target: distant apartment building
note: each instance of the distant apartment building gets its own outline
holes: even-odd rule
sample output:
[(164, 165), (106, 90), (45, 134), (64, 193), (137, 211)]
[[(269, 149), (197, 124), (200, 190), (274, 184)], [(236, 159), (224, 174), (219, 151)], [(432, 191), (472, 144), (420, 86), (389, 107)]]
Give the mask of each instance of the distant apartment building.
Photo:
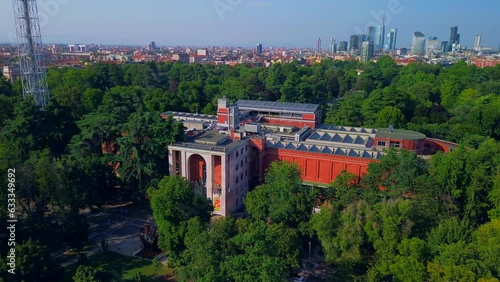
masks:
[(356, 51), (360, 50), (360, 49), (362, 42), (362, 38), (360, 38), (360, 36), (356, 34), (357, 35), (352, 35), (350, 36), (349, 47), (349, 51)]
[(361, 50), (361, 61), (363, 62), (367, 62), (371, 60), (373, 56), (374, 52), (374, 43), (370, 41), (366, 41), (362, 43)]
[(263, 53), (263, 45), (261, 44), (257, 44), (256, 50), (256, 54), (258, 55), (262, 55)]
[(478, 58), (473, 61), (474, 63), (478, 68), (493, 67), (497, 65), (500, 65), (500, 58)]
[(71, 44), (73, 45), (68, 45), (69, 52), (71, 53), (76, 52), (76, 45)]
[(86, 45), (78, 45), (78, 52), (85, 53), (87, 52), (87, 48)]
[(198, 64), (203, 62), (206, 57), (207, 56), (201, 55), (191, 55), (189, 58), (189, 63), (196, 63)]
[(4, 66), (3, 69), (3, 73), (2, 73), (5, 78), (13, 84), (20, 76), (20, 68), (17, 66)]
[(338, 51), (342, 52), (346, 52), (348, 49), (348, 42), (346, 41), (343, 41), (339, 42), (339, 44)]
[(190, 55), (185, 53), (182, 53), (178, 54), (174, 54), (172, 57), (173, 60), (176, 61), (187, 64), (189, 64), (190, 60)]
[(397, 55), (401, 56), (405, 56), (409, 53), (408, 52), (407, 48), (401, 48), (397, 50), (396, 53)]
[(425, 40), (426, 42), (425, 36), (422, 32), (418, 32), (418, 31), (413, 34), (412, 46), (411, 51), (413, 55), (424, 55), (425, 53)]
[(196, 55), (201, 56), (208, 56), (208, 52), (207, 49), (197, 49), (197, 51)]

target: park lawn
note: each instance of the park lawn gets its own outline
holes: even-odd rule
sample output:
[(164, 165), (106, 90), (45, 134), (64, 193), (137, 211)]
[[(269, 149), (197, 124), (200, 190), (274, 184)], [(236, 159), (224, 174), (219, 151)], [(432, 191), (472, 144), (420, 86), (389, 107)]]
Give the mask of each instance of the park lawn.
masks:
[[(139, 273), (143, 275), (145, 279), (144, 281), (175, 281), (173, 280), (167, 280), (173, 276), (173, 269), (163, 265), (157, 270), (151, 261), (139, 258), (122, 255), (114, 252), (109, 251), (105, 253), (99, 253), (88, 258), (88, 265), (96, 267), (101, 267), (115, 277), (122, 280), (120, 281), (135, 281), (134, 279)], [(60, 281), (63, 282), (68, 282), (72, 281), (72, 278), (76, 271), (76, 264), (68, 268), (63, 275)]]

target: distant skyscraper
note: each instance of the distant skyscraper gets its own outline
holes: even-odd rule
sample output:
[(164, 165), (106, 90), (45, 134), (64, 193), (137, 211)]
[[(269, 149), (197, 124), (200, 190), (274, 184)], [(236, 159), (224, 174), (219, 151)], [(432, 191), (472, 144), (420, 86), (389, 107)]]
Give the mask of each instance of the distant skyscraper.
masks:
[(441, 44), (441, 51), (442, 53), (446, 53), (449, 52), (449, 42), (447, 41), (442, 41)]
[(426, 44), (426, 48), (425, 48), (427, 52), (434, 52), (439, 50), (439, 42), (437, 37), (435, 36), (430, 36), (427, 41)]
[(370, 41), (374, 43), (379, 41), (379, 35), (377, 34), (378, 30), (377, 27), (373, 26), (369, 26), (371, 27), (368, 27), (368, 39), (367, 37), (366, 41)]
[(263, 45), (261, 44), (257, 44), (256, 51), (257, 55), (262, 55), (263, 51)]
[(316, 45), (317, 43), (317, 51), (316, 49), (317, 53), (321, 53), (322, 51), (322, 39), (319, 37), (317, 40)]
[(331, 38), (330, 45), (330, 53), (335, 54), (337, 50), (336, 49), (337, 44), (336, 46), (336, 40), (335, 38)]
[(362, 42), (359, 35), (352, 35), (350, 36), (349, 47), (349, 51), (355, 51), (359, 50)]
[(374, 43), (370, 41), (365, 41), (362, 43), (361, 50), (361, 61), (364, 62), (368, 62), (373, 57), (374, 49)]
[(386, 20), (385, 11), (384, 14), (382, 17), (382, 26), (378, 27), (380, 28), (379, 41), (379, 48), (381, 49), (385, 49), (385, 35), (386, 37), (385, 28), (385, 24)]
[(481, 35), (477, 35), (475, 36), (474, 45), (474, 50), (476, 51), (480, 51), (481, 43)]
[(413, 37), (412, 46), (411, 50), (414, 55), (424, 55), (425, 53), (425, 40), (426, 42), (425, 36), (422, 32), (418, 32), (418, 31), (414, 33)]
[(397, 29), (391, 29), (389, 34), (388, 35), (388, 49), (391, 50), (396, 50), (397, 33)]
[(152, 41), (148, 44), (147, 49), (150, 50), (156, 50), (156, 42), (154, 41)]
[(448, 51), (451, 51), (452, 49), (453, 44), (459, 44), (460, 39), (459, 36), (458, 31), (458, 27), (456, 26), (450, 28), (450, 34), (448, 44)]
[(76, 52), (76, 45), (68, 45), (69, 51), (70, 52)]
[(338, 50), (341, 52), (346, 52), (348, 49), (348, 42), (346, 41), (341, 41), (339, 44)]
[(380, 49), (384, 47), (383, 44), (384, 46), (385, 39), (384, 41), (385, 33), (385, 26), (381, 25), (379, 26), (370, 26), (368, 29), (368, 36), (367, 41), (372, 41), (374, 44), (374, 48), (376, 49)]
[(82, 53), (86, 53), (87, 51), (86, 45), (79, 45), (78, 47), (78, 51)]

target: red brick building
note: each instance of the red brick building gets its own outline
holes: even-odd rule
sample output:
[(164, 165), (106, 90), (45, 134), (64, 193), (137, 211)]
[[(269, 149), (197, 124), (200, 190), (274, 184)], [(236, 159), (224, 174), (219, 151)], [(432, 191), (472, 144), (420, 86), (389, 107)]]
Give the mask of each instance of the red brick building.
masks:
[(449, 152), (456, 144), (444, 141), (431, 139), (418, 132), (391, 128), (375, 129), (356, 127), (321, 125), (320, 105), (241, 100), (230, 106), (228, 99), (219, 99), (217, 116), (172, 112), (163, 112), (162, 117), (173, 116), (174, 119), (182, 121), (189, 130), (187, 142), (180, 142), (169, 146), (169, 167), (171, 175), (180, 175), (196, 184), (197, 191), (213, 201), (216, 214), (225, 216), (240, 210), (247, 192), (263, 181), (266, 169), (273, 161), (280, 160), (295, 162), (301, 167), (304, 183), (312, 185), (325, 186), (332, 182), (342, 171), (346, 170), (361, 177), (366, 174), (369, 163), (378, 161), (384, 155), (384, 150), (392, 146), (412, 151), (421, 156), (431, 155), (438, 151)]

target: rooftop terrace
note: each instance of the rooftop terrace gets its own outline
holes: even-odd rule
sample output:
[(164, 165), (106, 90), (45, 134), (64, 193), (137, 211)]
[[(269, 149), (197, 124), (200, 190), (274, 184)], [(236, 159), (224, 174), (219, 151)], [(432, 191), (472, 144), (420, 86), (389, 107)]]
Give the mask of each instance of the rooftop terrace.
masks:
[(328, 154), (340, 156), (356, 157), (360, 158), (375, 159), (379, 159), (382, 157), (383, 153), (377, 150), (372, 150), (355, 148), (351, 148), (331, 146), (311, 144), (307, 144), (303, 142), (295, 142), (273, 141), (266, 141), (266, 147), (270, 148), (302, 151), (316, 153)]
[(240, 110), (247, 110), (262, 111), (278, 113), (315, 114), (319, 108), (319, 104), (312, 104), (292, 103), (276, 102), (260, 101), (244, 100), (240, 100), (235, 103), (235, 106), (238, 106)]

